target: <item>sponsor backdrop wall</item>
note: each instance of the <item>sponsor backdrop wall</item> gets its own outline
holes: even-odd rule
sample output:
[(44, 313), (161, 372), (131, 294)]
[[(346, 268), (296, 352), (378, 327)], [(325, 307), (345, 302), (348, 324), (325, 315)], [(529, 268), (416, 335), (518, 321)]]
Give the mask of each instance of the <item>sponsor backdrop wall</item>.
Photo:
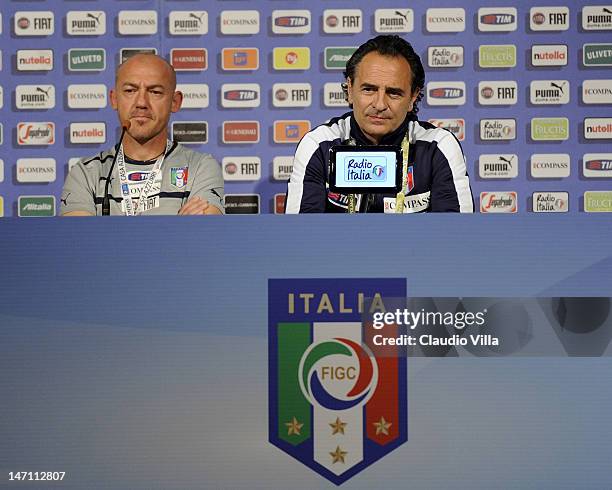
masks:
[(612, 212), (612, 4), (513, 1), (471, 5), (442, 0), (429, 10), (426, 5), (384, 0), (376, 3), (314, 0), (309, 2), (136, 0), (44, 1), (4, 0), (0, 12), (0, 99), (2, 131), (0, 141), (0, 216), (55, 215), (62, 185), (70, 165), (115, 143), (118, 134), (115, 114), (106, 96), (119, 61), (140, 49), (153, 50), (170, 60), (178, 71), (178, 82), (186, 97), (183, 109), (173, 119), (172, 135), (200, 151), (212, 153), (224, 167), (228, 212), (269, 213), (280, 211), (296, 143), (308, 129), (347, 110), (340, 88), (344, 64), (356, 46), (375, 34), (397, 32), (413, 43), (427, 70), (427, 86), (419, 117), (451, 129), (463, 143), (477, 207), (482, 212)]

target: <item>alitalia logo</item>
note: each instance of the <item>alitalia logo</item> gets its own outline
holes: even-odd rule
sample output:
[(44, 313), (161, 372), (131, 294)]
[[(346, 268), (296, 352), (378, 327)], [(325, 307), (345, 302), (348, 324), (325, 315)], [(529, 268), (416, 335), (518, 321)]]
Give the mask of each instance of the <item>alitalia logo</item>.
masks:
[(104, 49), (70, 49), (68, 53), (69, 63), (69, 71), (103, 71), (106, 67), (106, 53)]
[(55, 215), (55, 196), (19, 196), (18, 201), (18, 217), (50, 217)]
[(346, 64), (357, 48), (358, 47), (326, 47), (324, 53), (324, 65), (326, 69), (332, 69), (345, 70)]
[(535, 141), (550, 141), (567, 140), (569, 137), (569, 120), (566, 118), (533, 118), (531, 121), (531, 138)]
[(612, 66), (612, 43), (598, 43), (594, 44), (583, 44), (583, 66)]

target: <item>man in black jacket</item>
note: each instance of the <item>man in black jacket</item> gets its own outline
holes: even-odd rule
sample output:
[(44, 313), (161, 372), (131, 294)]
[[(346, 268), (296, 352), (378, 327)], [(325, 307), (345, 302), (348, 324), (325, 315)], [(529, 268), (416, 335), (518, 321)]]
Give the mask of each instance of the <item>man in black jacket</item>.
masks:
[(396, 35), (382, 35), (369, 40), (358, 48), (348, 62), (344, 74), (346, 81), (344, 87), (349, 105), (353, 110), (311, 130), (300, 142), (296, 150), (292, 174), (288, 186), (285, 213), (346, 212), (349, 199), (347, 195), (330, 192), (328, 184), (329, 164), (329, 148), (341, 144), (368, 145), (396, 145), (409, 152), (403, 175), (402, 196), (390, 195), (356, 196), (358, 212), (417, 212), (428, 211), (473, 212), (473, 200), (466, 168), (465, 158), (458, 140), (448, 131), (417, 119), (418, 103), (423, 96), (425, 76), (421, 60), (409, 43)]

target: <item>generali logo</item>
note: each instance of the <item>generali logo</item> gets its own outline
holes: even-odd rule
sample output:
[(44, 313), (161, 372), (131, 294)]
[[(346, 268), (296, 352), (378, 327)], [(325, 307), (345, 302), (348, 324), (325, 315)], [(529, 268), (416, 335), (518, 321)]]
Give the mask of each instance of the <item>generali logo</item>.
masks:
[(260, 139), (260, 128), (259, 121), (224, 121), (222, 128), (222, 142), (228, 144), (239, 144), (258, 143)]
[(18, 50), (16, 54), (17, 66), (17, 71), (49, 71), (53, 69), (53, 50)]
[(16, 163), (16, 178), (19, 183), (48, 183), (56, 181), (56, 161), (51, 158), (29, 158), (27, 159), (18, 159)]
[(466, 101), (466, 95), (465, 82), (429, 82), (427, 85), (427, 104), (433, 106), (451, 106), (464, 105)]
[(531, 62), (532, 66), (566, 66), (568, 62), (568, 50), (567, 45), (533, 45), (531, 48)]
[(257, 70), (259, 67), (259, 48), (244, 48), (222, 48), (222, 69), (230, 71), (253, 70)]
[(158, 15), (156, 10), (124, 10), (119, 12), (118, 17), (118, 30), (120, 35), (149, 35), (156, 34), (158, 29)]
[(38, 110), (51, 109), (55, 107), (55, 87), (52, 85), (18, 85), (15, 89), (15, 104), (17, 109), (24, 110)]
[(326, 9), (323, 13), (323, 31), (328, 34), (335, 34), (358, 33), (362, 32), (362, 26), (363, 18), (362, 11), (358, 9)]
[(231, 156), (222, 158), (223, 179), (227, 181), (256, 181), (261, 179), (261, 161), (259, 157), (253, 156)]
[(51, 36), (54, 32), (54, 13), (50, 11), (17, 11), (14, 15), (14, 32), (16, 36)]
[(517, 103), (518, 99), (517, 90), (518, 92), (518, 86), (516, 81), (481, 81), (478, 85), (478, 101), (480, 105), (513, 105)]
[(66, 16), (66, 31), (69, 36), (95, 36), (104, 35), (106, 32), (106, 13), (103, 11), (69, 11)]
[(275, 34), (305, 34), (311, 32), (311, 12), (308, 10), (274, 10), (272, 13), (272, 32)]
[(17, 126), (17, 141), (19, 145), (50, 145), (55, 143), (55, 126), (53, 122), (20, 122)]
[(171, 11), (168, 18), (170, 34), (178, 36), (183, 35), (204, 35), (208, 33), (208, 15), (206, 11)]
[(225, 108), (248, 108), (259, 107), (261, 98), (260, 95), (260, 84), (223, 84), (221, 87), (221, 105)]
[(582, 26), (584, 30), (612, 30), (612, 5), (599, 5), (597, 6), (584, 6), (582, 9)]
[(206, 84), (177, 84), (176, 90), (182, 92), (183, 96), (183, 100), (181, 108), (188, 109), (197, 109), (209, 107), (209, 86)]
[(569, 8), (564, 6), (560, 6), (558, 7), (532, 7), (530, 10), (530, 29), (533, 31), (564, 31), (569, 29)]
[(374, 17), (375, 21), (374, 26), (375, 31), (379, 33), (401, 33), (412, 32), (414, 29), (414, 18), (412, 9), (399, 8), (393, 9), (376, 9)]
[(207, 69), (207, 50), (204, 48), (175, 48), (171, 50), (170, 58), (171, 58), (170, 62), (176, 71), (202, 71)]
[(68, 86), (67, 91), (67, 99), (68, 107), (72, 109), (99, 109), (107, 106), (107, 87), (103, 84), (73, 84)]
[(251, 35), (259, 33), (260, 27), (260, 15), (258, 10), (227, 10), (221, 12), (220, 19), (220, 30), (223, 35)]
[(584, 135), (585, 139), (612, 139), (612, 118), (584, 118)]
[(466, 23), (465, 11), (463, 8), (431, 8), (426, 10), (426, 30), (429, 32), (464, 32)]
[(348, 107), (348, 103), (345, 96), (344, 91), (340, 82), (329, 82), (324, 84), (323, 91), (324, 89), (324, 105), (327, 107)]
[(480, 213), (517, 213), (517, 193), (513, 191), (495, 191), (493, 192), (481, 192), (480, 197)]
[(272, 88), (273, 102), (274, 107), (307, 107), (311, 105), (312, 88), (310, 83), (275, 83)]
[(70, 139), (70, 143), (75, 144), (84, 144), (105, 143), (106, 139), (106, 126), (104, 122), (84, 122), (82, 123), (70, 123), (69, 129)]
[(589, 178), (607, 178), (612, 177), (612, 153), (591, 153), (583, 155), (583, 176)]
[(304, 135), (310, 130), (310, 121), (306, 120), (278, 120), (274, 122), (274, 143), (298, 143)]
[(430, 119), (427, 121), (435, 126), (441, 128), (445, 129), (453, 133), (460, 142), (465, 140), (465, 119)]
[(517, 9), (513, 7), (495, 7), (493, 8), (482, 8), (478, 9), (478, 30), (482, 32), (509, 32), (517, 30)]

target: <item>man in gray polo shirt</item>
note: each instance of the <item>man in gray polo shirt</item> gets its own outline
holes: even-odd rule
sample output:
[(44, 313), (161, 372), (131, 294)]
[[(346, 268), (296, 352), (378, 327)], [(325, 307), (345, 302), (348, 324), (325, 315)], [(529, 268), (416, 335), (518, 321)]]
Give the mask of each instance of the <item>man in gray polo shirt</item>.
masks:
[[(117, 111), (120, 123), (127, 128), (122, 145), (102, 152), (95, 156), (81, 160), (71, 170), (65, 182), (61, 200), (61, 215), (66, 216), (82, 216), (101, 215), (104, 197), (110, 198), (110, 215), (150, 215), (171, 214), (188, 215), (223, 214), (223, 180), (219, 165), (211, 155), (198, 153), (168, 139), (168, 124), (171, 113), (179, 111), (182, 101), (182, 94), (176, 90), (176, 75), (171, 65), (157, 55), (139, 54), (124, 62), (117, 70), (115, 87), (110, 93), (112, 107)], [(106, 182), (116, 153), (117, 157), (106, 193)]]

